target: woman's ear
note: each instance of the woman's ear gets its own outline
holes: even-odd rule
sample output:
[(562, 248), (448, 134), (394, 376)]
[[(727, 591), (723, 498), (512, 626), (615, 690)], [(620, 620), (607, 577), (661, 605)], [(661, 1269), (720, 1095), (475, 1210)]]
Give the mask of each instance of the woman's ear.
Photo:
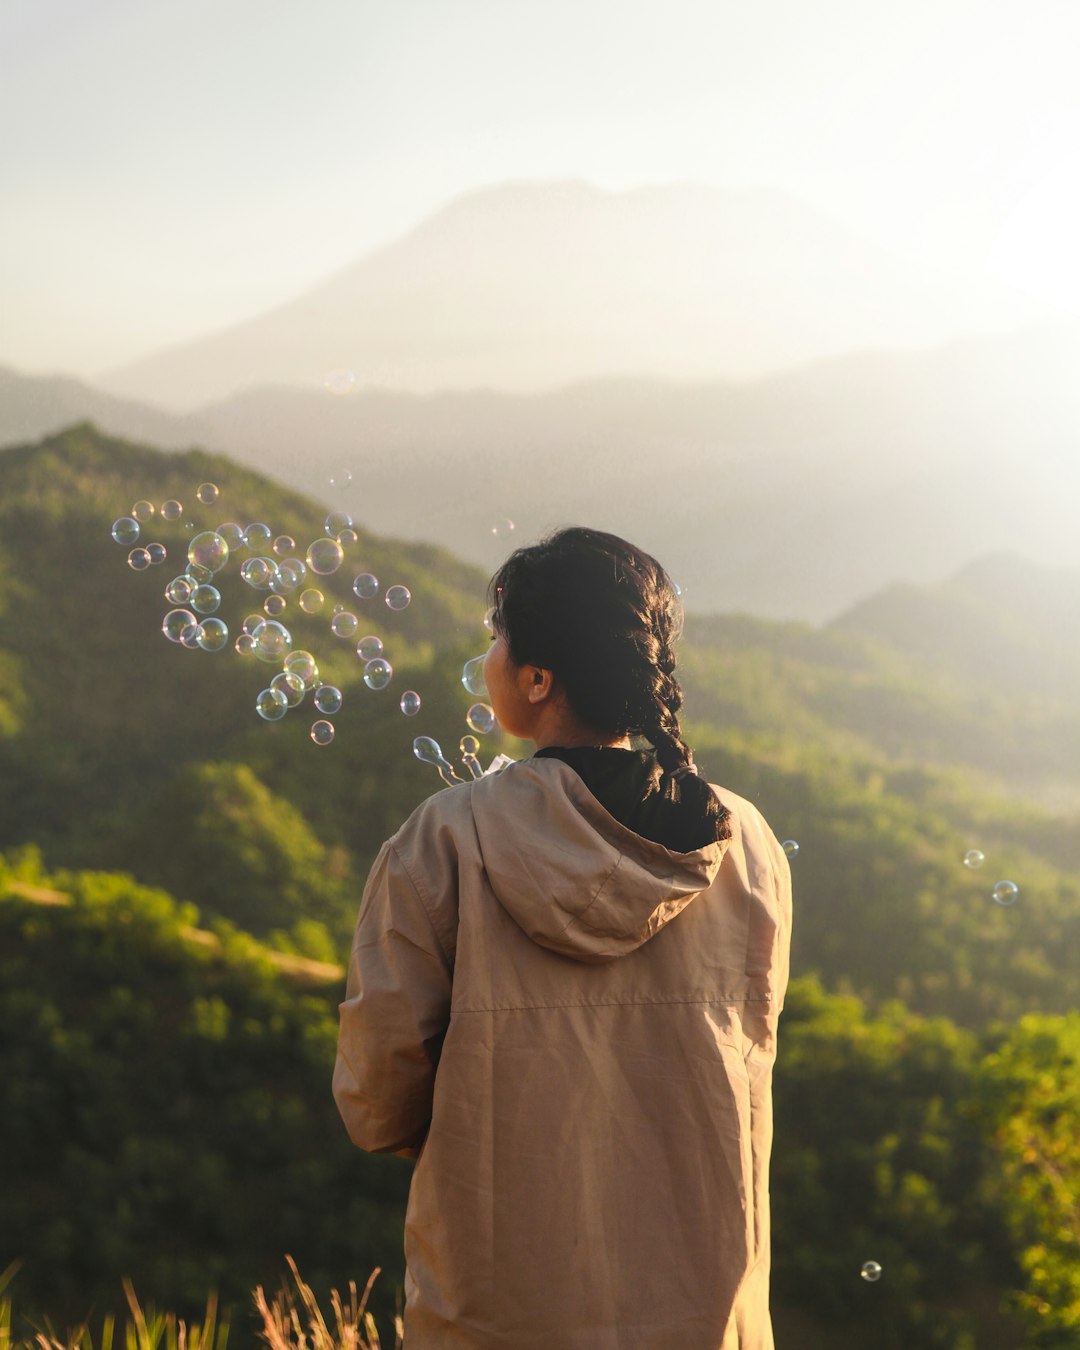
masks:
[(540, 667), (531, 666), (526, 668), (526, 672), (528, 680), (527, 695), (528, 701), (533, 704), (539, 704), (547, 700), (552, 694), (554, 687), (554, 679), (551, 671)]

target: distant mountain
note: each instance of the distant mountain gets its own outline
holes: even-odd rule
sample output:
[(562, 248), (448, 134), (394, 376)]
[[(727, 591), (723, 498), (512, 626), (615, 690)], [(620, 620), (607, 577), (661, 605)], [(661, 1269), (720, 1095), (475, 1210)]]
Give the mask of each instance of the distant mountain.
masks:
[(79, 380), (61, 375), (28, 375), (0, 365), (0, 446), (33, 440), (79, 422), (91, 421), (115, 434), (169, 448), (180, 448), (192, 444), (192, 428), (189, 420), (147, 405), (105, 393)]
[(857, 348), (927, 345), (966, 332), (1009, 327), (1035, 316), (1030, 302), (914, 264), (862, 238), (797, 199), (772, 190), (735, 191), (673, 184), (610, 193), (578, 181), (505, 184), (463, 194), (399, 239), (370, 253), (307, 294), (226, 330), (174, 347), (102, 376), (98, 383), (111, 392), (182, 410), (265, 384), (320, 385), (330, 372), (351, 371), (361, 386), (419, 393), (486, 388), (524, 393), (613, 375), (681, 379), (744, 378)]
[(1041, 328), (914, 353), (860, 353), (826, 360), (767, 379), (739, 382), (598, 381), (530, 396), (477, 391), (421, 396), (368, 390), (347, 399), (300, 389), (253, 389), (183, 420), (158, 413), (62, 382), (57, 414), (48, 414), (47, 383), (9, 377), (0, 407), (0, 441), (14, 439), (30, 406), (41, 412), (35, 435), (60, 429), (70, 408), (100, 408), (103, 428), (138, 439), (141, 425), (158, 420), (160, 444), (178, 448), (200, 444), (220, 449), (308, 495), (348, 510), (371, 531), (438, 543), (490, 572), (512, 546), (558, 524), (579, 521), (618, 531), (655, 552), (677, 577), (694, 609), (826, 620), (891, 582), (931, 583), (951, 575), (972, 560), (1006, 546), (1046, 566), (1080, 566), (1080, 534), (1075, 527), (1080, 419), (1075, 373), (1080, 367), (1080, 334), (1072, 329)]

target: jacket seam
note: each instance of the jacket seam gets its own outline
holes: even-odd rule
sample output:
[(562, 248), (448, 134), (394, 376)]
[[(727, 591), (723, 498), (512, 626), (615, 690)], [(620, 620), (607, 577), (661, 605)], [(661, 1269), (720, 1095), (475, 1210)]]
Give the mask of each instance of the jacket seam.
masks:
[(588, 903), (580, 914), (572, 915), (560, 931), (559, 936), (564, 936), (574, 923), (579, 924), (594, 933), (602, 931), (597, 929), (586, 923), (585, 917), (598, 901), (608, 885), (611, 879), (620, 867), (625, 855), (620, 851), (614, 864), (599, 882)]
[(769, 1005), (774, 1001), (770, 995), (761, 997), (749, 998), (738, 996), (720, 996), (696, 999), (621, 999), (554, 1003), (457, 1007), (452, 1008), (453, 1014), (503, 1012), (524, 1012), (578, 1008), (648, 1006), (711, 1006), (716, 1005), (732, 1007), (764, 1004)]
[(410, 866), (392, 841), (388, 841), (388, 846), (404, 872), (414, 890), (427, 918), (441, 956), (449, 969), (453, 969), (453, 964), (445, 947), (429, 903)]

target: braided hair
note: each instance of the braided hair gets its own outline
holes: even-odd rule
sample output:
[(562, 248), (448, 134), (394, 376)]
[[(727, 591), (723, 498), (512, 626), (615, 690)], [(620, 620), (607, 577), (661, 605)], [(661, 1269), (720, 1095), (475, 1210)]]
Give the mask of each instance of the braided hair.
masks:
[(669, 576), (654, 558), (615, 535), (582, 527), (567, 527), (537, 543), (514, 551), (493, 577), (489, 589), (493, 625), (506, 642), (512, 662), (550, 670), (578, 719), (601, 733), (642, 735), (652, 746), (661, 770), (660, 797), (693, 805), (714, 830), (716, 839), (728, 838), (727, 813), (706, 782), (696, 775), (691, 750), (683, 739), (678, 715), (684, 699), (675, 672), (674, 642), (682, 632), (682, 607)]

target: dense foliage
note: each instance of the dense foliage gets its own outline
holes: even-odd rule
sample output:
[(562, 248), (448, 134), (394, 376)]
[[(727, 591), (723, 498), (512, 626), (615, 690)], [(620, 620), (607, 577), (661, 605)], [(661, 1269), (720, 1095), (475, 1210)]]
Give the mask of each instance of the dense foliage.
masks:
[[(414, 734), (435, 735), (451, 753), (465, 729), (461, 661), (483, 649), (484, 578), (436, 550), (361, 536), (344, 571), (321, 582), (328, 604), (349, 603), (386, 642), (396, 673), (389, 691), (366, 690), (350, 646), (329, 636), (327, 615), (289, 619), (346, 697), (331, 748), (312, 746), (306, 709), (263, 725), (251, 706), (267, 672), (233, 653), (186, 652), (161, 638), (162, 588), (180, 563), (131, 574), (107, 527), (138, 496), (190, 500), (195, 483), (213, 478), (224, 493), (203, 524), (244, 514), (305, 540), (320, 532), (317, 507), (225, 461), (198, 453), (164, 456), (78, 427), (41, 445), (0, 453), (0, 850), (0, 1076), (4, 1206), (0, 1266), (19, 1256), (18, 1306), (65, 1319), (117, 1302), (123, 1274), (157, 1302), (195, 1314), (212, 1286), (245, 1305), (254, 1283), (273, 1284), (287, 1251), (320, 1289), (383, 1266), (383, 1312), (401, 1275), (401, 1220), (408, 1166), (359, 1154), (347, 1143), (328, 1092), (342, 961), (367, 867), (379, 844), (439, 780), (409, 753)], [(1038, 601), (1019, 593), (1015, 621), (987, 617), (974, 576), (960, 594), (898, 595), (831, 628), (690, 616), (682, 653), (690, 740), (705, 771), (756, 802), (782, 838), (796, 839), (794, 983), (782, 1022), (773, 1185), (778, 1344), (1059, 1350), (1080, 1346), (1080, 1027), (1080, 775), (1071, 647), (1062, 639), (1055, 673), (1022, 680), (1022, 651), (995, 658), (1002, 622), (1020, 645), (1040, 636)], [(364, 568), (414, 590), (407, 611), (363, 610), (348, 584)], [(248, 605), (232, 577), (222, 611), (234, 632)], [(990, 888), (1005, 876), (1022, 888), (1014, 907), (995, 905)], [(422, 691), (422, 715), (403, 718), (396, 700), (406, 686)], [(162, 539), (182, 559), (188, 538), (180, 525)], [(916, 640), (925, 616), (940, 663)], [(879, 1282), (859, 1279), (867, 1259), (882, 1263)], [(514, 745), (486, 737), (483, 758)], [(987, 856), (978, 870), (962, 862), (973, 847)]]

